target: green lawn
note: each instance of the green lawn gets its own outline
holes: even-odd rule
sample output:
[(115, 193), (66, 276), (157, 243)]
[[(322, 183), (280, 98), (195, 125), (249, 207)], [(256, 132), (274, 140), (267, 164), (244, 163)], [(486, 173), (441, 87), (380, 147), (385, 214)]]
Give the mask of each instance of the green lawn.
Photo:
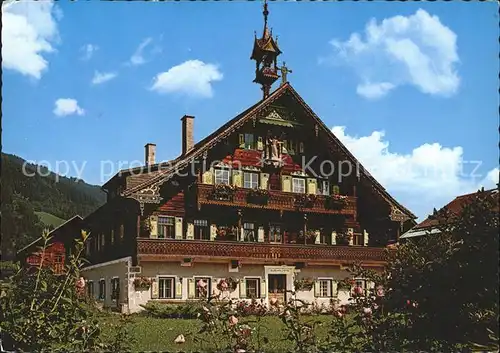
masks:
[[(213, 342), (215, 339), (220, 342), (224, 338), (196, 335), (201, 325), (201, 321), (194, 319), (165, 319), (148, 317), (140, 315), (133, 315), (130, 330), (134, 343), (132, 347), (132, 351), (159, 351), (180, 352), (205, 351), (216, 348)], [(263, 346), (264, 352), (285, 352), (293, 347), (293, 343), (288, 341), (283, 340), (284, 333), (283, 330), (284, 326), (278, 317), (270, 316), (263, 318), (261, 331), (262, 337), (266, 336), (269, 340), (268, 344)], [(316, 332), (318, 338), (325, 338), (328, 331), (328, 325), (332, 318), (327, 315), (305, 317), (305, 321), (316, 320), (321, 321)], [(118, 324), (118, 316), (111, 317), (107, 317), (103, 319), (103, 332), (105, 336), (110, 335), (112, 329), (111, 324)], [(174, 341), (179, 334), (183, 334), (187, 341), (183, 344), (175, 344)], [(195, 336), (204, 338), (202, 343), (194, 342)], [(242, 323), (249, 320), (255, 320), (255, 318), (242, 318)], [(254, 327), (255, 323), (250, 325)]]
[(65, 222), (65, 220), (46, 212), (35, 212), (35, 214), (39, 217), (41, 222), (47, 227), (51, 226), (54, 228), (56, 228)]

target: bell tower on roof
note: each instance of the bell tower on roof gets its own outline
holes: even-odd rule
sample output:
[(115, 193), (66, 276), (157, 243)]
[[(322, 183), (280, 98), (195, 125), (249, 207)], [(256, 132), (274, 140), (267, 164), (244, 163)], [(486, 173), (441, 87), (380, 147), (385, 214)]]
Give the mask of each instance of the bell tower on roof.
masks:
[(250, 59), (256, 61), (256, 72), (254, 82), (262, 86), (263, 95), (263, 99), (268, 98), (272, 84), (280, 77), (278, 74), (277, 59), (281, 52), (277, 43), (277, 36), (275, 40), (272, 35), (272, 30), (270, 31), (268, 27), (268, 16), (269, 14), (267, 0), (264, 0), (264, 7), (263, 11), (264, 19), (264, 27), (261, 39), (257, 38), (257, 34), (255, 34), (254, 44), (252, 54)]

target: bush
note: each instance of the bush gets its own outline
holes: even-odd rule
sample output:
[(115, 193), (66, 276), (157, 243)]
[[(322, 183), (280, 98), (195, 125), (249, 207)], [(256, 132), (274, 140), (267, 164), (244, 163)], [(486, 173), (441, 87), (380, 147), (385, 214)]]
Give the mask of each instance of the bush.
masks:
[(160, 318), (170, 318), (191, 319), (196, 318), (198, 313), (201, 306), (200, 302), (188, 302), (184, 304), (168, 304), (151, 301), (144, 305), (140, 305), (146, 310), (146, 315), (153, 317)]

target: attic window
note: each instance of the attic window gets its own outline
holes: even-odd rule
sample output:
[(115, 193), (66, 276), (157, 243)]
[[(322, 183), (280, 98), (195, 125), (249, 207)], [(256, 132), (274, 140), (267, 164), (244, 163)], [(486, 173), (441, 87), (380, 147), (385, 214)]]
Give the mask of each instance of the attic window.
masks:
[(216, 169), (215, 172), (215, 184), (224, 184), (229, 185), (230, 173), (230, 171), (226, 169)]
[(255, 147), (255, 142), (254, 135), (249, 133), (244, 133), (246, 134), (240, 134), (239, 139), (240, 148), (249, 149), (254, 149)]

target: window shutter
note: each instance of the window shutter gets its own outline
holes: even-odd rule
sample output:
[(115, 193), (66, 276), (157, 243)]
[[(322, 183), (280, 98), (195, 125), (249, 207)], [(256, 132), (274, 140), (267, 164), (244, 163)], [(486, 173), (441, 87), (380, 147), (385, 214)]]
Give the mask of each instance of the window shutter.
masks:
[(266, 286), (266, 280), (264, 279), (262, 279), (260, 285), (260, 298), (265, 298), (266, 296), (267, 289)]
[(244, 134), (239, 134), (239, 146), (240, 148), (245, 147), (245, 143)]
[(332, 297), (337, 297), (338, 295), (338, 285), (337, 281), (332, 280)]
[(336, 231), (332, 231), (331, 236), (331, 243), (332, 245), (336, 245), (336, 238), (337, 234)]
[(269, 174), (267, 173), (261, 173), (260, 176), (260, 188), (263, 189), (267, 190), (268, 188)]
[(182, 299), (182, 279), (178, 279), (180, 280), (175, 280), (175, 298), (178, 299)]
[(240, 297), (241, 299), (246, 298), (246, 283), (245, 279), (241, 279), (239, 283)]
[(214, 170), (210, 169), (206, 171), (205, 171), (202, 176), (202, 183), (205, 184), (213, 184), (213, 171)]
[(260, 226), (258, 229), (258, 242), (264, 242), (264, 227)]
[(215, 240), (217, 233), (217, 226), (215, 224), (211, 224), (210, 227), (210, 240)]
[(153, 215), (149, 217), (150, 227), (150, 238), (158, 238), (158, 216)]
[(192, 223), (188, 223), (187, 226), (187, 230), (186, 239), (192, 240), (193, 238), (194, 240), (194, 224)]
[(316, 230), (315, 233), (315, 244), (319, 244), (321, 241), (321, 232), (318, 230)]
[(242, 171), (238, 170), (233, 170), (232, 181), (233, 185), (237, 187), (242, 187)]
[(282, 191), (287, 192), (291, 192), (291, 177), (287, 175), (283, 175), (285, 176), (282, 176)]
[(175, 239), (183, 239), (183, 221), (182, 217), (175, 217)]
[(320, 283), (318, 280), (314, 282), (314, 295), (315, 297), (319, 297), (320, 295)]
[(153, 279), (153, 281), (151, 285), (151, 298), (154, 299), (158, 299), (159, 295), (159, 285), (158, 281), (155, 280), (157, 279)]
[(263, 140), (261, 136), (260, 135), (257, 139), (257, 150), (263, 150), (264, 148)]
[(368, 246), (369, 240), (369, 233), (365, 230), (363, 230), (363, 236), (364, 244), (362, 245), (367, 246)]
[(352, 228), (348, 228), (347, 233), (349, 236), (349, 245), (353, 245), (354, 235), (354, 229)]
[(308, 194), (316, 194), (317, 192), (317, 180), (313, 178), (308, 178), (307, 181), (308, 185), (307, 190)]
[(339, 195), (340, 193), (340, 189), (338, 185), (333, 185), (332, 188), (332, 194), (335, 195)]
[(194, 299), (195, 297), (195, 283), (194, 278), (189, 278), (188, 281), (188, 298), (190, 299)]
[(304, 153), (304, 144), (305, 143), (301, 142), (299, 144), (299, 153)]

